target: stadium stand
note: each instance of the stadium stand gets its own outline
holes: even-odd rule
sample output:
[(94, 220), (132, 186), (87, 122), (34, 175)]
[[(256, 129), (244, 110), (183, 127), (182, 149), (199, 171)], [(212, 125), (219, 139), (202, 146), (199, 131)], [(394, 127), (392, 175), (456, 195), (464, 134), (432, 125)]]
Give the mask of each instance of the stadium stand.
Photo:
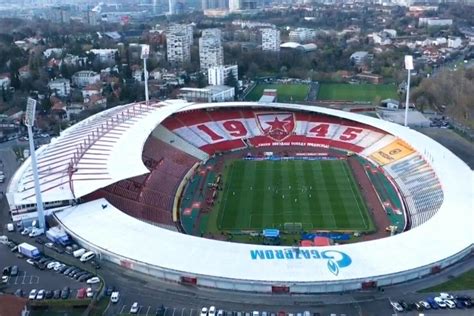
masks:
[(160, 226), (174, 230), (174, 225), (171, 214), (175, 194), (178, 186), (183, 176), (192, 166), (198, 159), (151, 135), (145, 143), (142, 158), (145, 164), (150, 170), (149, 174), (143, 175), (125, 180), (120, 181), (101, 190), (97, 193), (86, 198), (86, 200), (91, 200), (100, 197), (104, 197), (116, 207), (128, 214), (138, 218), (149, 222), (163, 224)]
[(386, 135), (386, 133), (374, 128), (369, 128), (361, 124), (339, 118), (323, 115), (304, 113), (298, 113), (271, 111), (221, 109), (210, 111), (190, 111), (178, 113), (166, 119), (162, 125), (194, 146), (211, 155), (217, 152), (235, 150), (244, 148), (249, 144), (255, 147), (272, 146), (277, 146), (281, 143), (297, 143), (312, 146), (334, 147), (355, 152), (360, 152)]
[(418, 153), (414, 153), (402, 159), (384, 166), (384, 170), (394, 179), (403, 195), (408, 207), (409, 217), (412, 229), (428, 221), (440, 208), (443, 202), (443, 193), (440, 182), (434, 172), (426, 161)]

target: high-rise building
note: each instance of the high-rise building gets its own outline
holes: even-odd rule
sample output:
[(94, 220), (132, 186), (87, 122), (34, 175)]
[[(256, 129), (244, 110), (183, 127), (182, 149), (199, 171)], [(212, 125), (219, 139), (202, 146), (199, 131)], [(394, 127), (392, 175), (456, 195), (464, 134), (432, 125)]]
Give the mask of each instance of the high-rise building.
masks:
[(170, 26), (166, 34), (167, 50), (167, 59), (170, 63), (177, 64), (182, 64), (191, 61), (191, 48), (193, 41), (193, 30), (192, 25), (175, 24), (175, 25)]
[(229, 11), (232, 12), (237, 11), (241, 9), (241, 0), (229, 0)]
[(210, 67), (208, 70), (208, 81), (209, 85), (225, 85), (227, 81), (230, 76), (233, 76), (236, 81), (238, 80), (238, 66), (236, 65), (225, 65), (227, 66), (222, 66)]
[(312, 29), (304, 28), (297, 28), (289, 32), (289, 38), (291, 42), (296, 42), (300, 43), (314, 40), (316, 36), (316, 30)]
[(224, 57), (223, 48), (221, 40), (221, 31), (218, 29), (206, 29), (202, 31), (202, 35), (199, 41), (199, 50), (200, 66), (201, 70), (206, 70), (211, 67), (223, 65), (224, 61)]
[(201, 0), (201, 7), (203, 11), (210, 9), (226, 9), (228, 5), (227, 4), (228, 0)]
[(56, 22), (54, 23), (68, 24), (70, 23), (71, 15), (71, 8), (67, 6), (56, 6), (58, 7), (53, 7), (51, 10), (51, 21)]
[(261, 29), (262, 43), (262, 50), (264, 51), (268, 51), (279, 52), (280, 48), (280, 32), (278, 29), (274, 28), (263, 28), (265, 29)]

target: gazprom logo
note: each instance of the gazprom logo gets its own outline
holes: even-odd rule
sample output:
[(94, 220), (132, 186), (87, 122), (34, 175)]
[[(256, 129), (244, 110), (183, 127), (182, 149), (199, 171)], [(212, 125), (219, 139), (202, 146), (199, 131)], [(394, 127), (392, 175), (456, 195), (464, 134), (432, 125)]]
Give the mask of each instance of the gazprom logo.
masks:
[(250, 250), (250, 256), (252, 260), (327, 260), (327, 267), (330, 272), (337, 276), (339, 273), (340, 269), (349, 266), (352, 262), (350, 256), (341, 251), (333, 250), (318, 251), (314, 249), (286, 248), (287, 249), (280, 249), (276, 250), (272, 249), (268, 249), (262, 250), (258, 249)]

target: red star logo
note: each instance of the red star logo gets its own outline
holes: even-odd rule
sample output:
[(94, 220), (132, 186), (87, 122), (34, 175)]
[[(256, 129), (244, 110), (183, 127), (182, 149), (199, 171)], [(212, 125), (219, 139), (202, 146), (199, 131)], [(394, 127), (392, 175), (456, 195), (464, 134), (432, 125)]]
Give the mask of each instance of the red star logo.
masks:
[(256, 118), (257, 124), (262, 132), (262, 134), (276, 141), (281, 141), (290, 136), (296, 126), (294, 116), (292, 113), (272, 112), (262, 113), (257, 113)]
[(269, 132), (281, 131), (282, 132), (287, 132), (285, 128), (285, 125), (289, 123), (288, 121), (291, 117), (286, 118), (282, 121), (279, 120), (278, 117), (275, 117), (273, 122), (271, 121), (266, 121), (265, 123), (271, 126), (269, 130)]

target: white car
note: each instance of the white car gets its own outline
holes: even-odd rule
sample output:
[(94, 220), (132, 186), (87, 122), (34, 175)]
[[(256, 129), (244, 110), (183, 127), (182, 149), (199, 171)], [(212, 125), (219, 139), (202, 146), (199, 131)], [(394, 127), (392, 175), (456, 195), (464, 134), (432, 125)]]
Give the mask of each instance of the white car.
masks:
[(36, 296), (36, 300), (40, 300), (44, 299), (45, 290), (41, 289), (42, 290), (39, 290)]
[(94, 293), (92, 289), (93, 288), (88, 287), (90, 288), (87, 288), (86, 293), (86, 295), (88, 298), (93, 297)]
[(50, 270), (55, 268), (56, 266), (60, 265), (60, 263), (56, 261), (52, 261), (54, 262), (51, 262), (45, 267)]
[(48, 242), (44, 244), (47, 248), (51, 248), (55, 245), (51, 242)]
[(31, 265), (34, 265), (35, 263), (36, 262), (32, 259), (27, 259), (26, 262)]
[(208, 311), (207, 307), (202, 307), (201, 311), (200, 316), (206, 316), (208, 315)]
[(66, 264), (60, 263), (59, 264), (53, 267), (54, 271), (59, 271), (61, 268), (65, 266), (65, 265)]
[(1, 282), (2, 284), (6, 284), (8, 282), (9, 278), (9, 276), (5, 275), (3, 277), (2, 275)]
[(37, 294), (37, 290), (36, 289), (32, 289), (29, 294), (28, 298), (31, 300), (34, 300), (35, 299)]
[(425, 309), (431, 309), (431, 306), (428, 302), (424, 301), (419, 301), (418, 303)]
[(119, 295), (120, 296), (118, 291), (114, 292), (112, 292), (111, 297), (111, 302), (113, 303), (117, 303), (119, 299)]
[(442, 293), (444, 292), (440, 293), (439, 297), (445, 300), (453, 300), (454, 298), (451, 294), (447, 293)]
[(88, 279), (86, 283), (89, 284), (95, 284), (100, 282), (100, 278), (98, 277), (93, 277), (89, 279)]
[(215, 316), (216, 314), (216, 308), (215, 306), (211, 306), (209, 307), (208, 316)]
[(447, 299), (445, 299), (444, 302), (446, 303), (447, 307), (451, 309), (455, 309), (456, 308), (456, 304), (453, 300)]
[(394, 311), (399, 312), (403, 312), (404, 310), (402, 306), (397, 302), (393, 302), (391, 301), (390, 303), (394, 310)]
[(130, 313), (133, 314), (134, 314), (138, 313), (139, 307), (137, 302), (134, 302), (131, 307), (130, 309)]
[(435, 297), (434, 300), (437, 305), (441, 308), (446, 308), (447, 306), (447, 305), (444, 300), (440, 297)]
[(21, 235), (29, 235), (32, 231), (33, 228), (31, 227), (27, 227), (23, 229), (21, 233)]

